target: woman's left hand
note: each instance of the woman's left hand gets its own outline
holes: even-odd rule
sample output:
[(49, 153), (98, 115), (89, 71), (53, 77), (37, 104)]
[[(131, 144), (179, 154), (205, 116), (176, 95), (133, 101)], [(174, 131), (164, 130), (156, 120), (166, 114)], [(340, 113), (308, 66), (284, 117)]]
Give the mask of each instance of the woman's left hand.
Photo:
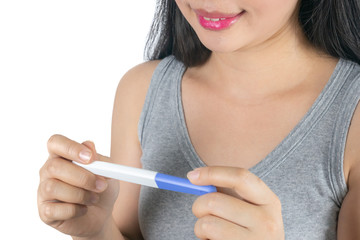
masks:
[(261, 179), (245, 169), (229, 167), (203, 167), (188, 173), (188, 177), (191, 182), (198, 185), (214, 185), (218, 188), (218, 192), (206, 194), (199, 197), (193, 204), (193, 213), (198, 219), (194, 228), (195, 234), (198, 238), (215, 240), (219, 239), (233, 239), (284, 240), (284, 230), (281, 212), (281, 204), (278, 198)]

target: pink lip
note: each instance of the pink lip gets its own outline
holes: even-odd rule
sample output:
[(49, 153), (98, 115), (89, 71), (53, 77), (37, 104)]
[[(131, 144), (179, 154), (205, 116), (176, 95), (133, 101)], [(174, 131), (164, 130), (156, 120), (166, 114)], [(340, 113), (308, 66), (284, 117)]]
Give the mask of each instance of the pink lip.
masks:
[(224, 13), (215, 11), (211, 12), (207, 12), (206, 10), (200, 9), (195, 9), (194, 12), (199, 16), (201, 16), (209, 18), (231, 18), (236, 16), (240, 14), (238, 13)]
[[(245, 11), (243, 11), (239, 13), (234, 14), (232, 13), (228, 14), (219, 12), (208, 12), (204, 10), (199, 9), (195, 10), (194, 10), (198, 17), (200, 25), (206, 29), (211, 30), (217, 31), (226, 29), (228, 28), (236, 22)], [(214, 19), (216, 20), (218, 21), (214, 21)]]

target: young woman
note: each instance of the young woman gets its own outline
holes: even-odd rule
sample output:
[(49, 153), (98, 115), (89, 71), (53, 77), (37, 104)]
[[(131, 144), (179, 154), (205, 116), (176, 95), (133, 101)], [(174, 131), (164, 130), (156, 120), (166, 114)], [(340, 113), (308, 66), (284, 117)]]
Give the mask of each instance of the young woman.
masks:
[[(97, 154), (93, 142), (77, 143), (58, 134), (48, 140), (49, 158), (40, 171), (40, 182), (38, 194), (38, 205), (40, 217), (44, 222), (76, 239), (312, 239), (360, 239), (360, 124), (360, 110), (357, 106), (360, 96), (360, 12), (358, 0), (268, 0), (162, 0), (159, 4), (148, 44), (149, 61), (133, 68), (121, 79), (116, 95), (113, 116), (111, 158)], [(194, 184), (216, 186), (219, 191), (201, 197), (149, 188), (95, 176), (70, 161), (88, 163), (95, 160), (108, 161), (189, 178)]]

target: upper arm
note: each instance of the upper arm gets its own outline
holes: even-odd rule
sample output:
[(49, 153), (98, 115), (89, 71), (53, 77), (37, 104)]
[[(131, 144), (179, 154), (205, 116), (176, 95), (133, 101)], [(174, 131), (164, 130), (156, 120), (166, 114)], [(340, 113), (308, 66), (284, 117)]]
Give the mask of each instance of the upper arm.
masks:
[[(138, 65), (126, 73), (119, 83), (116, 93), (114, 104), (112, 123), (111, 144), (111, 161), (115, 163), (136, 167), (141, 167), (140, 159), (142, 154), (137, 132), (139, 119), (153, 72), (159, 61), (152, 61)], [(141, 186), (130, 183), (120, 182), (120, 189), (117, 201), (114, 206), (113, 215), (114, 219), (122, 234), (133, 239), (140, 239), (141, 235), (137, 217), (139, 192)]]
[(353, 117), (351, 125), (349, 129), (348, 137), (345, 151), (344, 166), (344, 170), (349, 190), (344, 200), (340, 211), (338, 223), (338, 240), (355, 239), (360, 239), (360, 106), (358, 106)]

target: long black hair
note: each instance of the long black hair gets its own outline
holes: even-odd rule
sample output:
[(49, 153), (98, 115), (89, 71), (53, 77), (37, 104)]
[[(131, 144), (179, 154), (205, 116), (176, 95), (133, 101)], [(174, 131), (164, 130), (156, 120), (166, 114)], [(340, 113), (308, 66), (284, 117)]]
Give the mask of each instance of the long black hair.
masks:
[[(331, 56), (350, 60), (360, 64), (360, 0), (300, 0), (298, 20), (309, 42), (318, 49)], [(154, 18), (145, 48), (145, 58), (149, 60), (162, 59), (169, 55), (173, 55), (188, 67), (200, 65), (206, 62), (212, 52), (203, 45), (192, 28), (183, 16), (174, 0), (157, 0), (157, 6)]]

